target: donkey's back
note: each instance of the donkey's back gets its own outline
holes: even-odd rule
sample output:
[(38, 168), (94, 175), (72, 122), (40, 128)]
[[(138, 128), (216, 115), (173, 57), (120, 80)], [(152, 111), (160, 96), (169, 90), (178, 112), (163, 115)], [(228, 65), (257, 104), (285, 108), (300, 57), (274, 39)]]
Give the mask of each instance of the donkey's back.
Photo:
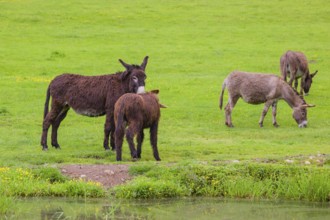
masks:
[[(252, 104), (260, 104), (265, 102), (270, 99), (276, 98), (278, 87), (280, 83), (281, 79), (277, 76), (273, 74), (267, 74), (251, 73), (238, 71), (234, 71), (225, 79), (222, 94), (226, 86), (231, 97), (229, 98), (237, 99), (241, 97), (245, 102)], [(221, 106), (221, 99), (220, 104)]]

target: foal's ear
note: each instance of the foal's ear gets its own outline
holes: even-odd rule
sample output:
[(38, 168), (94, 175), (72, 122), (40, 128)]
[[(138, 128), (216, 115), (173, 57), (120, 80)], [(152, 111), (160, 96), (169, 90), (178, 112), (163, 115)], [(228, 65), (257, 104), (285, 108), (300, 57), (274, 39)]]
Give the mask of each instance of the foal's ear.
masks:
[(318, 70), (315, 71), (315, 72), (311, 74), (311, 78), (313, 78), (318, 72)]
[(141, 65), (139, 66), (144, 70), (144, 72), (148, 61), (148, 58), (150, 57), (146, 56), (143, 61)]
[(310, 107), (315, 107), (317, 105), (309, 104), (304, 104), (301, 106), (307, 108)]
[(155, 90), (151, 90), (150, 92), (154, 94), (159, 94), (159, 90), (157, 89)]

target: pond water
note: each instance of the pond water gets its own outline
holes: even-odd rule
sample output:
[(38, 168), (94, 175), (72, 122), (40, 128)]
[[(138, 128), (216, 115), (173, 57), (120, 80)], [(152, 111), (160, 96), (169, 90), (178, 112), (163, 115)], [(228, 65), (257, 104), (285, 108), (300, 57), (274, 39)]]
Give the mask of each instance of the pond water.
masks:
[(223, 219), (227, 220), (242, 219), (246, 220), (253, 219), (300, 219), (330, 219), (330, 204), (291, 202), (249, 201), (251, 200), (232, 200), (216, 198), (204, 198), (194, 197), (196, 198), (176, 199), (150, 200), (131, 200), (89, 199), (85, 200), (81, 199), (50, 198), (44, 199), (19, 199), (16, 204), (16, 208), (12, 213), (5, 216), (0, 215), (0, 219), (40, 219), (44, 220), (57, 219), (81, 219), (85, 220), (100, 219), (159, 219), (205, 219), (209, 220), (216, 219)]

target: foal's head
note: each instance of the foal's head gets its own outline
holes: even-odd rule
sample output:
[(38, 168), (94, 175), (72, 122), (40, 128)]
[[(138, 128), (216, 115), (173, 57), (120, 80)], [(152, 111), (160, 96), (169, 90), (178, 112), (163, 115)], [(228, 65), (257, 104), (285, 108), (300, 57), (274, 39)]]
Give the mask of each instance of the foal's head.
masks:
[(127, 69), (123, 72), (121, 77), (123, 81), (128, 80), (129, 91), (127, 92), (136, 93), (144, 93), (145, 91), (145, 81), (146, 77), (145, 70), (148, 60), (148, 56), (146, 56), (143, 61), (141, 65), (131, 65), (126, 63), (120, 59), (119, 60), (122, 65)]

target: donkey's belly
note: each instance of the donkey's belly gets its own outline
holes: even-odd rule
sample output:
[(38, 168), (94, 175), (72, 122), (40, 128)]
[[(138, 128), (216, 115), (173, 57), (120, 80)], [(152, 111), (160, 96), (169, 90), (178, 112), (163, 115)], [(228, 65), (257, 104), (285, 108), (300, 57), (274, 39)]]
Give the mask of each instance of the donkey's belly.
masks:
[(242, 97), (244, 101), (250, 104), (261, 104), (266, 102), (267, 101), (266, 97), (265, 97), (249, 96), (247, 97)]
[(78, 114), (79, 114), (90, 117), (96, 117), (105, 115), (105, 111), (101, 111), (93, 109), (74, 109), (74, 111)]

